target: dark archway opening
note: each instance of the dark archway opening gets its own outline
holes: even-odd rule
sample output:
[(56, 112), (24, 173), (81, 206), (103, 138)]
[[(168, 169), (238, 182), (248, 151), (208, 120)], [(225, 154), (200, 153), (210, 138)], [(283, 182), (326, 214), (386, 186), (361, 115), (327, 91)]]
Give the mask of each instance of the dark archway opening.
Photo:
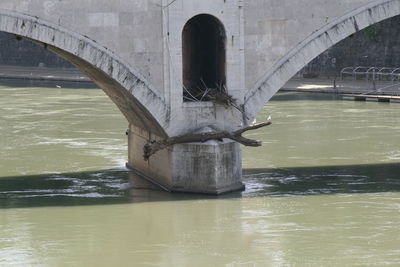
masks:
[(183, 95), (184, 101), (208, 101), (207, 92), (211, 90), (226, 91), (226, 35), (224, 27), (218, 19), (210, 15), (202, 14), (194, 17), (188, 21), (184, 27), (182, 35), (183, 81)]

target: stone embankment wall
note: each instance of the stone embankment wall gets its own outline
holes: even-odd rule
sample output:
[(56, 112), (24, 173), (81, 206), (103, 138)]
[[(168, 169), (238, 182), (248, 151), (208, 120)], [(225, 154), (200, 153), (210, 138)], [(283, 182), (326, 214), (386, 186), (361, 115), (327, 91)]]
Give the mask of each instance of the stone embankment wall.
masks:
[(400, 38), (398, 38), (400, 31), (399, 27), (400, 23), (400, 17), (397, 16), (373, 25), (345, 39), (316, 58), (300, 72), (301, 75), (305, 74), (311, 76), (315, 75), (326, 76), (338, 75), (343, 67), (364, 66), (400, 68)]
[(13, 35), (2, 32), (0, 32), (0, 65), (24, 66), (27, 67), (38, 67), (40, 66), (53, 68), (73, 68), (75, 67), (62, 58), (40, 46), (31, 42), (24, 40), (17, 40), (15, 36)]

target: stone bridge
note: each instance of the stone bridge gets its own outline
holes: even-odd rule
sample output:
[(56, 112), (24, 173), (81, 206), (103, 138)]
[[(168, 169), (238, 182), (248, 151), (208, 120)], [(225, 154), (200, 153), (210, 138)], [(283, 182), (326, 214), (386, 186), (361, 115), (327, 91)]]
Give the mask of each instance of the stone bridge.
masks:
[[(78, 67), (97, 83), (120, 109), (129, 122), (129, 166), (141, 175), (172, 191), (211, 193), (216, 194), (243, 188), (241, 180), (241, 154), (239, 144), (229, 140), (211, 141), (203, 143), (180, 144), (158, 152), (147, 161), (143, 159), (143, 146), (150, 140), (158, 140), (177, 135), (225, 130), (232, 131), (250, 123), (265, 104), (292, 76), (315, 57), (341, 40), (368, 26), (400, 14), (400, 0), (196, 0), (1, 0), (0, 5), (0, 30), (34, 42), (61, 56)], [(220, 90), (233, 97), (238, 108), (222, 105), (209, 100), (206, 93), (210, 90)]]

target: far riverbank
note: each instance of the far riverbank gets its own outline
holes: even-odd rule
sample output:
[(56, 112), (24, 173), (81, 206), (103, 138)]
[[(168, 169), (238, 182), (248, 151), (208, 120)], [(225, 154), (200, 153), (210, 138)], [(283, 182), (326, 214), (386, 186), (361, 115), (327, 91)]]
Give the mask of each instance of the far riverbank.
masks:
[(9, 79), (28, 80), (51, 81), (77, 82), (92, 83), (89, 77), (77, 69), (52, 68), (42, 67), (32, 67), (12, 66), (8, 66), (0, 65), (0, 79)]
[[(362, 94), (374, 91), (372, 84), (362, 80), (358, 81), (352, 79), (342, 80), (339, 78), (315, 78), (311, 79), (298, 77), (294, 77), (287, 82), (280, 90), (281, 91), (309, 92), (314, 93), (345, 94)], [(72, 82), (93, 84), (92, 80), (78, 69), (74, 68), (59, 68), (37, 67), (28, 67), (18, 66), (0, 65), (0, 80), (5, 80), (9, 79), (20, 80), (45, 81), (66, 82)], [(397, 87), (391, 90), (385, 90), (385, 95), (399, 95), (400, 91)], [(378, 88), (393, 83), (386, 81), (387, 82), (380, 81), (378, 83)]]
[(380, 93), (386, 95), (399, 95), (400, 92), (399, 87), (399, 81), (395, 81), (395, 82), (383, 80), (378, 80), (373, 83), (372, 81), (360, 80), (355, 80), (351, 78), (347, 78), (343, 80), (339, 78), (308, 78), (294, 77), (287, 82), (280, 90), (283, 91), (292, 91), (299, 92), (318, 93), (343, 94), (351, 94)]

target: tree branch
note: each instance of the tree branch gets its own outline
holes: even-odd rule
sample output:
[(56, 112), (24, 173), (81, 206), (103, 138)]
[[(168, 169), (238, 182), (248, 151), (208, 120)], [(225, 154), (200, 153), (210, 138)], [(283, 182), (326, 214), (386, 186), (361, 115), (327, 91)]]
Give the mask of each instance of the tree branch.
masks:
[(260, 141), (249, 139), (242, 136), (243, 133), (251, 130), (255, 130), (273, 124), (269, 121), (266, 122), (245, 127), (233, 132), (224, 131), (218, 132), (205, 133), (193, 134), (189, 134), (172, 137), (159, 141), (152, 141), (148, 143), (144, 146), (144, 159), (147, 160), (154, 154), (159, 151), (174, 145), (178, 144), (196, 142), (205, 142), (211, 140), (221, 140), (224, 138), (230, 139), (235, 141), (246, 146), (257, 147), (262, 145), (262, 142)]

